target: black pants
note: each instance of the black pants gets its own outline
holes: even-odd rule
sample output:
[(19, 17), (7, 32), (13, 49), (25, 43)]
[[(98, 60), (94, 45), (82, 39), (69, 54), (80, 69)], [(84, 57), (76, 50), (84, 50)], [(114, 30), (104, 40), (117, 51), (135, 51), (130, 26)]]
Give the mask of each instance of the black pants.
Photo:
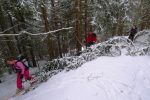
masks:
[(128, 39), (129, 38), (132, 42), (134, 38), (134, 35), (129, 35)]

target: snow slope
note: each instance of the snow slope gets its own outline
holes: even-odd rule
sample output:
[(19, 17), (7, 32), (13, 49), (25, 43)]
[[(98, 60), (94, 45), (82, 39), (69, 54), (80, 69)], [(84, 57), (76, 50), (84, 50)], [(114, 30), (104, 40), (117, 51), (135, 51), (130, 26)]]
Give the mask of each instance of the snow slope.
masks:
[(128, 56), (121, 56), (119, 57), (100, 57), (83, 65), (77, 69), (66, 72), (64, 71), (56, 75), (51, 78), (46, 82), (41, 85), (36, 89), (22, 96), (15, 98), (10, 99), (13, 100), (150, 100), (150, 57), (148, 56), (138, 56), (134, 57)]
[(10, 75), (9, 76), (6, 72), (2, 78), (1, 78), (3, 82), (0, 84), (0, 100), (4, 100), (8, 97), (12, 95), (16, 92), (16, 83), (15, 85), (16, 81), (16, 75), (14, 74)]
[[(15, 94), (16, 90), (16, 74), (14, 73), (11, 75), (10, 75), (7, 73), (5, 73), (2, 78), (1, 78), (3, 82), (0, 84), (0, 100), (7, 100), (7, 98)], [(36, 68), (30, 68), (30, 73), (32, 74), (36, 72), (37, 72), (38, 69)]]

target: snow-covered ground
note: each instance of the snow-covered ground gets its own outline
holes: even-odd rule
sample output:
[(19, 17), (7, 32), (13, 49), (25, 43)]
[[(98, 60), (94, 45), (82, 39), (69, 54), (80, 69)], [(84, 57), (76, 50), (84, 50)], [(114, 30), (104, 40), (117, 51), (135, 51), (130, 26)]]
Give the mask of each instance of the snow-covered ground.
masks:
[(16, 92), (16, 83), (15, 85), (16, 81), (16, 75), (15, 74), (9, 75), (6, 73), (5, 72), (4, 77), (1, 78), (3, 82), (1, 83), (0, 84), (0, 100), (4, 100), (8, 97), (12, 95)]
[(39, 87), (32, 91), (22, 96), (15, 98), (10, 99), (13, 100), (150, 100), (150, 57), (148, 56), (133, 56), (135, 57), (121, 55), (123, 56), (115, 57), (100, 57), (92, 61), (86, 63), (77, 69), (76, 70), (72, 70), (68, 72), (63, 71), (56, 75), (55, 75), (46, 82), (41, 84)]
[[(2, 78), (1, 78), (3, 82), (1, 83), (0, 84), (0, 100), (7, 100), (7, 98), (15, 94), (16, 90), (16, 74), (14, 73), (11, 75), (10, 75), (7, 73), (5, 73)], [(34, 73), (39, 69), (35, 68), (30, 68), (30, 73), (32, 74)]]

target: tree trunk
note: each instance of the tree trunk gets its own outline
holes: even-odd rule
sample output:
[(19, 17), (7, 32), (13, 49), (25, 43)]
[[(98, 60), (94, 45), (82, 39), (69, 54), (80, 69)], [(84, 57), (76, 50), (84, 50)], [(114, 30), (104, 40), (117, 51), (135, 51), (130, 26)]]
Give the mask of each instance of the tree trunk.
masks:
[[(43, 0), (42, 0), (40, 5), (42, 14), (43, 21), (45, 28), (45, 32), (48, 32), (50, 30), (49, 27), (48, 17), (46, 8), (44, 3)], [(48, 38), (48, 44), (47, 42), (48, 47), (48, 51), (50, 59), (51, 61), (54, 57), (53, 46), (53, 42), (51, 38), (51, 37), (50, 33), (47, 38)]]
[(59, 32), (57, 36), (58, 48), (59, 55), (62, 59), (62, 52), (61, 48), (60, 37)]
[(33, 68), (34, 67), (36, 67), (37, 66), (34, 53), (33, 52), (32, 46), (31, 45), (29, 49), (32, 61)]
[[(4, 13), (0, 4), (0, 22), (1, 30), (4, 31), (5, 31), (5, 28), (6, 30), (8, 26), (8, 22), (6, 18), (8, 17), (5, 17)], [(7, 37), (3, 37), (7, 40), (8, 40), (7, 42), (6, 40), (6, 43), (8, 47), (9, 51), (8, 52), (8, 56), (16, 56), (15, 46), (13, 42), (13, 41), (8, 41), (11, 40), (12, 38)], [(2, 34), (8, 34), (8, 31), (7, 31)], [(10, 31), (9, 30), (9, 32), (10, 32)]]
[[(15, 36), (15, 40), (18, 41), (16, 43), (18, 50), (19, 54), (23, 53), (21, 52), (21, 48), (19, 44), (20, 44), (17, 36)], [(14, 25), (12, 18), (12, 17), (8, 12), (8, 15), (11, 25), (12, 28)], [(16, 34), (16, 31), (13, 27), (13, 33)]]
[(142, 8), (141, 13), (142, 11), (141, 17), (142, 15), (141, 20), (141, 24), (140, 22), (141, 29), (139, 30), (149, 29), (150, 27), (149, 23), (150, 25), (150, 14), (149, 10), (150, 8), (149, 3), (150, 5), (150, 0), (142, 0), (141, 3), (141, 10)]
[(81, 1), (79, 0), (75, 0), (75, 8), (76, 16), (75, 14), (76, 18), (75, 21), (76, 19), (75, 26), (75, 30), (76, 44), (77, 52), (78, 54), (81, 50), (81, 42), (82, 44), (81, 35), (81, 25), (82, 27), (81, 23), (82, 25), (81, 20)]
[[(84, 3), (84, 8), (85, 12), (83, 13), (85, 13), (84, 20), (85, 25), (84, 26), (84, 32), (85, 30), (84, 34), (84, 36), (85, 34), (84, 39), (86, 43), (87, 31), (87, 23), (88, 25), (87, 21), (88, 11), (87, 13), (88, 8), (87, 4), (87, 0), (84, 0), (85, 4)], [(87, 45), (85, 43), (86, 47), (87, 49)]]
[[(58, 22), (58, 17), (56, 15), (56, 9), (55, 4), (56, 6), (55, 1), (56, 0), (51, 0), (51, 5), (52, 9), (51, 14), (52, 12), (51, 16), (52, 20), (51, 19), (52, 29), (56, 29), (55, 30), (58, 28), (61, 28), (58, 26), (59, 20)], [(55, 48), (59, 48), (57, 49), (58, 51), (55, 50), (55, 55), (56, 53), (55, 57), (59, 57), (58, 56), (62, 58), (62, 54), (61, 45), (59, 31), (56, 35), (57, 39), (57, 45), (55, 45), (54, 44)], [(58, 3), (59, 3), (59, 2), (58, 1)]]

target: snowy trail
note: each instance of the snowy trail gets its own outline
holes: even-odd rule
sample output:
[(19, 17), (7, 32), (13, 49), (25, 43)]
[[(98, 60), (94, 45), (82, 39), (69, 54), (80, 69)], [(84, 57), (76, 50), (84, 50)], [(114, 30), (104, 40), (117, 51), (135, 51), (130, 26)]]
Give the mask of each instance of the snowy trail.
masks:
[(137, 57), (125, 56), (121, 56), (119, 57), (101, 57), (85, 64), (81, 67), (75, 70), (74, 70), (67, 72), (62, 72), (54, 76), (45, 83), (44, 83), (36, 89), (23, 96), (18, 97), (16, 98), (12, 98), (12, 100), (150, 100), (150, 61), (150, 57), (146, 56)]
[[(7, 100), (9, 97), (14, 95), (16, 91), (16, 74), (14, 73), (11, 74), (13, 75), (8, 75), (10, 74), (5, 73), (2, 78), (1, 78), (3, 82), (0, 84), (0, 100)], [(36, 72), (37, 70), (37, 68), (30, 68), (30, 73), (32, 74)]]

